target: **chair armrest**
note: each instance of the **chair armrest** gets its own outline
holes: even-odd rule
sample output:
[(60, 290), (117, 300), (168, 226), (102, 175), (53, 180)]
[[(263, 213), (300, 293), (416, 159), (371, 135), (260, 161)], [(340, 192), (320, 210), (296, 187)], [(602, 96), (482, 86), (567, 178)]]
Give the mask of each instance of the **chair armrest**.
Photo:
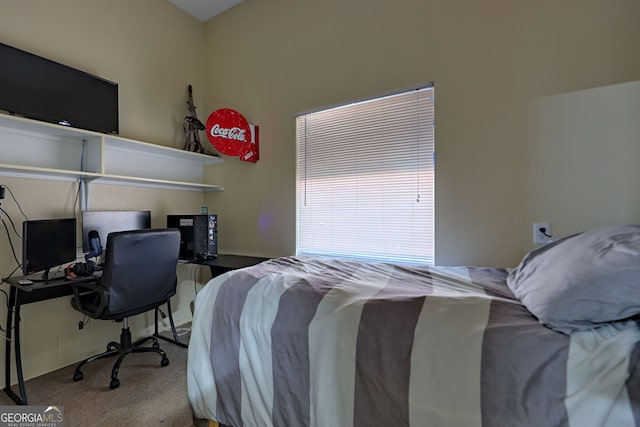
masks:
[[(77, 306), (80, 311), (94, 318), (100, 318), (104, 313), (108, 305), (109, 297), (108, 291), (98, 283), (70, 283), (73, 293), (72, 299), (74, 299)], [(99, 300), (99, 302), (95, 308), (91, 308), (87, 307), (82, 297), (82, 295), (94, 294)]]

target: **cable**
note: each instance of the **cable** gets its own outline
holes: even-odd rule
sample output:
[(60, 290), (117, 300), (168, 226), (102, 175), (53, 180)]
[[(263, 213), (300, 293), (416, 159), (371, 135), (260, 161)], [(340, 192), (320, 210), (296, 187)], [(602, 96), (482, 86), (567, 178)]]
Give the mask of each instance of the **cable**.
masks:
[(76, 218), (76, 208), (78, 204), (81, 191), (81, 179), (79, 179), (78, 182), (78, 186), (74, 200), (73, 209), (73, 217)]
[(541, 233), (545, 236), (549, 238), (552, 238), (552, 236), (546, 233), (546, 227), (540, 227), (539, 230), (540, 234)]
[(23, 238), (17, 230), (15, 224), (11, 218), (8, 214), (4, 209), (0, 207), (0, 212), (4, 213), (4, 214), (9, 220), (12, 226), (14, 232), (19, 238)]
[[(4, 226), (8, 239), (9, 243), (14, 259), (18, 265), (19, 267), (21, 264), (16, 254), (10, 234), (4, 218), (2, 218), (2, 225)], [(14, 274), (12, 273), (15, 272), (15, 268), (14, 271), (10, 274)], [(7, 276), (10, 277), (11, 275)], [(13, 223), (11, 220), (10, 221)]]
[(9, 193), (14, 201), (18, 207), (18, 208), (26, 220), (28, 220), (28, 218), (22, 209), (21, 205), (19, 203), (16, 199), (11, 190), (8, 186), (4, 185), (4, 186), (9, 192)]
[[(5, 290), (0, 289), (0, 293), (1, 292), (5, 295), (7, 310), (10, 311), (9, 302), (9, 297)], [(0, 331), (5, 332), (6, 332), (6, 329), (0, 325)], [(2, 282), (3, 284), (4, 282), (4, 278)], [(10, 341), (12, 340), (8, 339), (6, 339)]]
[(195, 265), (195, 268), (192, 269), (192, 281), (194, 285), (194, 290), (196, 297), (198, 293), (198, 284), (197, 279), (199, 275), (198, 272), (199, 274), (200, 265)]
[[(5, 214), (2, 220), (2, 224), (4, 227), (9, 243), (14, 259), (16, 262), (17, 266), (11, 273), (7, 278), (13, 275), (17, 269), (21, 267), (21, 262), (16, 254), (15, 248), (8, 228), (4, 218), (5, 216), (11, 224), (12, 228), (14, 232), (18, 238), (22, 239), (21, 235), (16, 228), (15, 224), (13, 220), (10, 216), (4, 209), (0, 207), (0, 211)], [(27, 219), (27, 217), (9, 187), (5, 185), (2, 186), (7, 190), (8, 190), (12, 198), (18, 207), (23, 216)]]
[[(21, 268), (21, 265), (19, 265), (15, 267), (9, 275), (1, 280), (0, 283), (1, 284), (5, 283), (9, 278), (11, 278), (16, 271)], [(5, 292), (1, 290), (0, 290), (0, 291)]]
[[(8, 278), (12, 277), (15, 272), (22, 267), (21, 263), (17, 257), (11, 236), (4, 217), (2, 219), (2, 224), (5, 230), (14, 259), (17, 265), (6, 278), (3, 278), (0, 282), (0, 284), (5, 283)], [(21, 206), (8, 186), (2, 184), (2, 188), (8, 191), (24, 218), (28, 220), (28, 219)], [(4, 209), (0, 207), (0, 210), (9, 221), (11, 223), (13, 230), (18, 237), (22, 240), (22, 236), (18, 232), (12, 219)], [(14, 312), (10, 306), (9, 297), (6, 291), (2, 289), (0, 290), (5, 296), (8, 316), (13, 316)], [(9, 334), (5, 334), (5, 341), (11, 342), (12, 340)], [(0, 326), (0, 331), (5, 332), (9, 332), (7, 328)], [(15, 330), (15, 324), (11, 329)]]
[[(0, 292), (2, 292), (5, 296), (7, 311), (9, 316), (13, 316), (13, 311), (10, 306), (9, 301), (9, 297), (5, 290), (1, 289), (0, 288)], [(1, 280), (0, 284), (5, 283), (8, 278), (11, 277), (20, 266), (18, 266), (10, 273), (8, 277)], [(5, 334), (5, 340), (11, 342), (12, 340), (9, 334), (8, 338)], [(7, 331), (4, 327), (0, 326), (0, 331), (4, 332), (8, 332)], [(11, 329), (15, 329), (15, 324)]]
[(82, 321), (79, 321), (78, 325), (78, 329), (81, 330), (88, 324), (88, 320), (86, 315), (84, 315)]
[(176, 330), (176, 334), (179, 336), (181, 336), (191, 332), (191, 328), (189, 327), (177, 327)]

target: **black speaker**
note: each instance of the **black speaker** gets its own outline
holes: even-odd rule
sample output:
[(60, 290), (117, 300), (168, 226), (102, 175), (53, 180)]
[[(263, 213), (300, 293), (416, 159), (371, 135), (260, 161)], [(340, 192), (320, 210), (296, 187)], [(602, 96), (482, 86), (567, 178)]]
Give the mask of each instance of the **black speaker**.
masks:
[(217, 215), (213, 214), (203, 215), (167, 215), (167, 228), (177, 228), (181, 234), (180, 251), (179, 255), (180, 259), (210, 258), (217, 257)]

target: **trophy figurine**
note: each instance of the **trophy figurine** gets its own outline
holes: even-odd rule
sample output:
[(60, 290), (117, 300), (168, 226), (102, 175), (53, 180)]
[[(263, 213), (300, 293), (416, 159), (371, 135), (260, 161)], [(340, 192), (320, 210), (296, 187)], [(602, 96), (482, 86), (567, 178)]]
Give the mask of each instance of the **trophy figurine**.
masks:
[(204, 153), (204, 149), (200, 141), (199, 131), (205, 130), (205, 126), (197, 117), (196, 112), (196, 108), (193, 102), (192, 93), (192, 86), (188, 85), (188, 100), (187, 104), (190, 115), (186, 116), (185, 117), (183, 125), (184, 137), (184, 142), (183, 149), (189, 151)]

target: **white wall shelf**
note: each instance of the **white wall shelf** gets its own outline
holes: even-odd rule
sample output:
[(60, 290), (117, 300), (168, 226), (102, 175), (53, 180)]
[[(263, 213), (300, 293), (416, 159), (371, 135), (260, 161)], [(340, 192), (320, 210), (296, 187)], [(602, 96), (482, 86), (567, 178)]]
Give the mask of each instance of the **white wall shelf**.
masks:
[(0, 114), (0, 175), (5, 175), (30, 178), (73, 180), (84, 178), (88, 181), (99, 183), (161, 187), (198, 191), (215, 191), (224, 190), (221, 186), (204, 183), (204, 165), (221, 163), (223, 158), (142, 142), (105, 134), (62, 126), (4, 114)]

